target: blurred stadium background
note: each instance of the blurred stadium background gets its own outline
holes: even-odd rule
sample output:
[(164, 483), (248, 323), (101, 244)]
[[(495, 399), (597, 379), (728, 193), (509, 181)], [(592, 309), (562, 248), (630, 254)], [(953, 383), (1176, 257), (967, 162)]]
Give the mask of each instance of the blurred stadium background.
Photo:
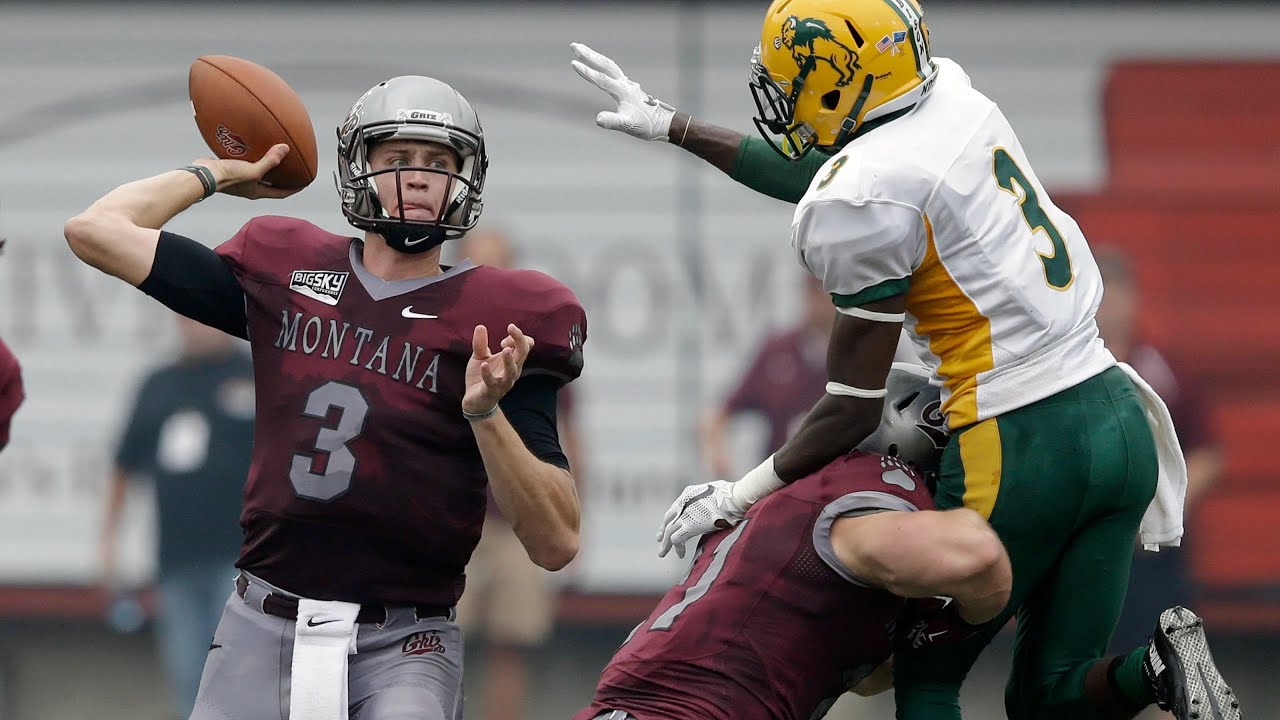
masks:
[[(62, 223), (108, 189), (206, 155), (186, 101), (186, 69), (198, 54), (232, 54), (268, 65), (300, 91), (317, 126), (322, 176), (311, 188), (283, 202), (253, 204), (220, 196), (179, 217), (172, 229), (216, 245), (254, 214), (295, 214), (342, 233), (345, 227), (331, 183), (334, 126), (368, 86), (395, 74), (431, 74), (455, 84), (479, 109), (492, 159), (484, 217), (512, 232), (523, 264), (549, 272), (576, 289), (591, 317), (586, 373), (577, 385), (587, 462), (582, 554), (556, 581), (564, 585), (556, 633), (536, 657), (529, 718), (564, 718), (587, 702), (599, 671), (619, 641), (683, 567), (657, 558), (652, 532), (678, 487), (708, 477), (695, 440), (699, 415), (727, 393), (765, 335), (791, 324), (801, 312), (800, 272), (786, 244), (790, 207), (748, 192), (676, 148), (648, 146), (594, 126), (606, 98), (570, 72), (568, 43), (580, 40), (613, 57), (650, 92), (701, 118), (748, 132), (753, 108), (744, 82), (765, 2), (593, 2), (589, 3), (5, 3), (0, 6), (0, 233), (11, 240), (0, 263), (0, 333), (23, 361), (29, 399), (16, 418), (12, 445), (0, 457), (0, 719), (166, 718), (165, 686), (147, 633), (112, 633), (104, 619), (109, 597), (96, 588), (106, 478), (122, 417), (142, 372), (170, 355), (176, 338), (165, 311), (144, 296), (77, 263), (61, 238)], [(1280, 300), (1274, 288), (1280, 221), (1280, 3), (980, 2), (925, 0), (936, 54), (958, 60), (1011, 119), (1039, 176), (1091, 239), (1131, 251), (1144, 292), (1142, 328), (1200, 379), (1225, 450), (1225, 476), (1190, 520), (1194, 567), (1218, 659), (1252, 718), (1276, 717), (1280, 694), (1269, 673), (1280, 665), (1280, 458), (1271, 444), (1280, 429)], [(142, 587), (154, 571), (154, 520), (146, 494), (132, 495), (122, 543), (125, 571)], [(965, 688), (966, 718), (999, 718), (1008, 641), (989, 651)], [(736, 471), (755, 465), (761, 427), (748, 421), (733, 425)], [(469, 719), (483, 704), (484, 653), (468, 657)], [(838, 705), (835, 717), (892, 717), (891, 702), (883, 699)]]

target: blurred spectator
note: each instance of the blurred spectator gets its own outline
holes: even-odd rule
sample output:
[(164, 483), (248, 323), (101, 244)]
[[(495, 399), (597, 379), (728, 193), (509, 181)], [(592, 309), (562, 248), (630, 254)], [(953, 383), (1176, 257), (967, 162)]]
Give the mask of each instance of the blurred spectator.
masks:
[(16, 357), (4, 342), (0, 339), (0, 451), (9, 443), (10, 425), (13, 415), (24, 400), (24, 391), (22, 383), (20, 366)]
[[(16, 357), (4, 342), (0, 339), (0, 451), (8, 444), (12, 417), (25, 398), (22, 382), (20, 366)], [(6, 242), (6, 238), (0, 238), (0, 252), (2, 252)]]
[[(1188, 478), (1185, 515), (1189, 516), (1199, 502), (1218, 479), (1222, 468), (1221, 450), (1209, 414), (1192, 379), (1176, 370), (1162, 353), (1139, 335), (1137, 319), (1141, 310), (1140, 293), (1129, 259), (1123, 252), (1113, 248), (1098, 248), (1095, 254), (1104, 282), (1104, 295), (1097, 317), (1101, 335), (1116, 358), (1131, 365), (1165, 401), (1170, 411), (1187, 462)], [(1173, 605), (1194, 606), (1196, 591), (1191, 574), (1187, 546), (1195, 537), (1187, 535), (1179, 548), (1164, 548), (1158, 553), (1138, 550), (1135, 554), (1125, 606), (1113, 642), (1113, 648), (1124, 650), (1146, 641), (1160, 612)]]
[(252, 363), (229, 335), (177, 315), (182, 349), (178, 360), (154, 370), (143, 382), (127, 422), (116, 456), (102, 543), (103, 579), (110, 585), (116, 580), (115, 538), (128, 481), (148, 477), (155, 483), (159, 532), (157, 637), (159, 655), (169, 676), (177, 717), (186, 718), (192, 710), (210, 641), (234, 581), (236, 560), (242, 536), (239, 521), (245, 479), (249, 468), (254, 424), (254, 392)]
[(826, 351), (835, 313), (831, 298), (822, 290), (821, 281), (805, 273), (803, 284), (804, 315), (800, 325), (767, 338), (727, 400), (704, 421), (702, 437), (703, 453), (715, 477), (722, 479), (736, 477), (725, 434), (730, 420), (743, 413), (759, 413), (767, 423), (767, 444), (751, 457), (764, 458), (782, 446), (793, 430), (826, 390)]
[[(524, 717), (528, 694), (529, 655), (548, 640), (556, 611), (556, 594), (545, 573), (532, 562), (510, 525), (505, 521), (491, 492), (483, 532), (466, 570), (466, 588), (457, 606), (458, 618), (468, 636), (484, 639), (486, 686), (483, 690), (485, 720), (517, 720)], [(471, 232), (458, 241), (457, 256), (486, 266), (514, 267), (516, 254), (506, 234), (491, 225)], [(558, 437), (578, 483), (584, 478), (580, 438), (574, 416), (573, 386), (564, 386), (557, 395)]]

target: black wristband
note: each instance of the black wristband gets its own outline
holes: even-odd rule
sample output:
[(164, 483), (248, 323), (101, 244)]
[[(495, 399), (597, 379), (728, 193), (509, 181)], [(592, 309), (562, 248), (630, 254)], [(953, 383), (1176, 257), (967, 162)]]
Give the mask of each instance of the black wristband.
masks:
[(204, 189), (204, 193), (200, 199), (201, 200), (209, 198), (215, 193), (217, 189), (215, 180), (211, 170), (203, 166), (195, 165), (188, 165), (179, 169), (190, 172), (198, 177)]

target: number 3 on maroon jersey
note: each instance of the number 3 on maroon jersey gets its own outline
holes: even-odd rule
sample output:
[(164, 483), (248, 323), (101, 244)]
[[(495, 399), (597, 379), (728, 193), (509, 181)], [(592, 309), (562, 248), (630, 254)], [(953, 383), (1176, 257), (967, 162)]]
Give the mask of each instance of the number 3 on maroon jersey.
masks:
[(321, 426), (314, 444), (315, 453), (327, 454), (327, 462), (323, 474), (311, 471), (314, 453), (294, 453), (290, 473), (290, 479), (296, 495), (302, 498), (327, 502), (342, 496), (349, 489), (357, 461), (347, 444), (361, 436), (369, 409), (369, 403), (358, 388), (338, 381), (330, 381), (311, 392), (302, 415), (324, 421), (333, 407), (339, 410), (336, 427)]

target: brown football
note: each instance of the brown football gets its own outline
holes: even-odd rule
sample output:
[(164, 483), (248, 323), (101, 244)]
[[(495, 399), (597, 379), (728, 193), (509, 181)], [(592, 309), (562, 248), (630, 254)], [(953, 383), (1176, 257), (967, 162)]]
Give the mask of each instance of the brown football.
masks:
[(189, 76), (189, 92), (197, 126), (207, 145), (218, 158), (257, 161), (275, 144), (288, 143), (290, 151), (281, 164), (264, 177), (265, 181), (282, 188), (301, 188), (310, 184), (317, 175), (317, 150), (313, 126), (302, 100), (285, 81), (269, 69), (244, 59), (220, 55), (200, 56), (191, 66)]

